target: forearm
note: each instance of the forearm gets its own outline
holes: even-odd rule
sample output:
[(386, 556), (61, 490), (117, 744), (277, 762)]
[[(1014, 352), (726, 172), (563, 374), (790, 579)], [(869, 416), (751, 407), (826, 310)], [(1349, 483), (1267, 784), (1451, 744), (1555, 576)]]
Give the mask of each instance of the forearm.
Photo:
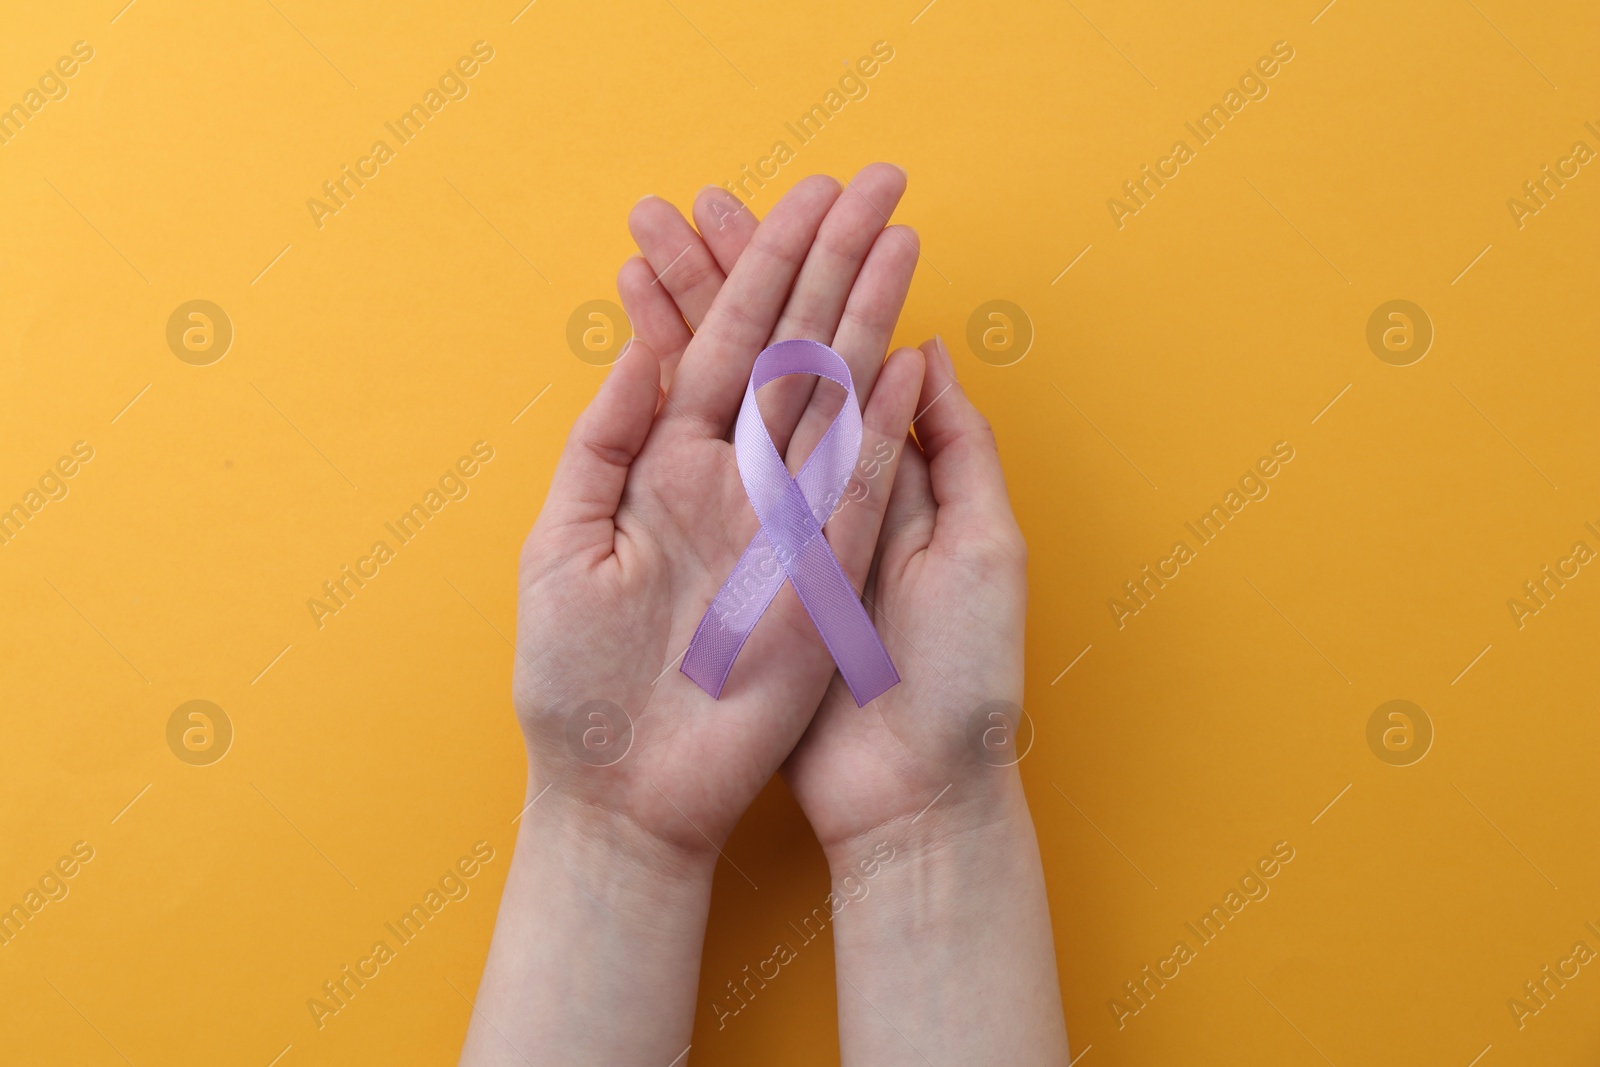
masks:
[(847, 1065), (923, 1067), (926, 1063), (1002, 1063), (1024, 1067), (1063, 1067), (1067, 1050), (1049, 914), (1037, 842), (1020, 784), (1012, 771), (989, 813), (979, 816), (945, 796), (952, 809), (947, 819), (935, 809), (829, 851), (836, 884), (857, 869), (860, 851), (870, 852), (880, 838), (895, 850), (892, 860), (867, 883), (870, 891), (841, 910), (834, 923), (842, 1062)]
[(677, 1066), (690, 1041), (701, 951), (709, 903), (713, 860), (664, 845), (619, 820), (577, 811), (553, 789), (524, 813), (461, 1063), (466, 1066), (560, 1064), (564, 1067)]

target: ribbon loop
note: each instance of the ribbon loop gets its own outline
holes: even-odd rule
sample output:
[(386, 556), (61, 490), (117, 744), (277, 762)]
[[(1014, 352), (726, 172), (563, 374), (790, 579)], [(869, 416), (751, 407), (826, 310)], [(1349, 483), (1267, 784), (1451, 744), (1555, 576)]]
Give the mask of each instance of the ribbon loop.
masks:
[[(756, 359), (736, 424), (735, 450), (741, 478), (761, 526), (707, 610), (685, 654), (681, 671), (713, 697), (719, 697), (736, 657), (786, 579), (794, 587), (858, 705), (863, 706), (901, 680), (876, 630), (821, 530), (843, 494), (860, 452), (863, 420), (847, 363), (821, 342), (797, 339), (770, 345)], [(777, 378), (794, 374), (815, 374), (844, 386), (847, 395), (840, 411), (798, 473), (791, 476), (771, 439), (756, 403), (756, 390)]]

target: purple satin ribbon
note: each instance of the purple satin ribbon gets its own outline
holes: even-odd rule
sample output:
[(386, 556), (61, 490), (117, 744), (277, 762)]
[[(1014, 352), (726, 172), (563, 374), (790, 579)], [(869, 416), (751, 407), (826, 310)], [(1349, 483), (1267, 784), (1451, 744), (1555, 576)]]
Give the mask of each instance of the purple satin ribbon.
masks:
[[(769, 345), (756, 359), (736, 425), (735, 448), (739, 472), (761, 526), (704, 615), (686, 651), (681, 671), (716, 699), (742, 647), (786, 579), (792, 583), (859, 707), (864, 705), (901, 681), (878, 634), (821, 530), (844, 491), (861, 449), (862, 419), (849, 368), (838, 354), (820, 342), (796, 339)], [(791, 476), (772, 442), (757, 405), (756, 390), (775, 379), (792, 374), (815, 374), (844, 386), (848, 394), (838, 414), (796, 476)]]

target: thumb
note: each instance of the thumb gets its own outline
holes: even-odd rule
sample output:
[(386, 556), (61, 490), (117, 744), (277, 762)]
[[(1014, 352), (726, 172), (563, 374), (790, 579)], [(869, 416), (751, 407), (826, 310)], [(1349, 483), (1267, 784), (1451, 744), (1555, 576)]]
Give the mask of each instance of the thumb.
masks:
[(554, 473), (540, 521), (548, 527), (578, 526), (613, 519), (619, 504), (631, 465), (644, 445), (654, 419), (659, 397), (660, 359), (649, 346), (635, 337), (612, 367), (594, 399), (574, 423)]
[(995, 437), (988, 421), (971, 402), (956, 376), (954, 365), (941, 337), (923, 344), (927, 364), (915, 427), (917, 438), (927, 459), (930, 488), (938, 508), (934, 537), (943, 529), (950, 536), (964, 536), (976, 533), (987, 536), (1016, 529)]

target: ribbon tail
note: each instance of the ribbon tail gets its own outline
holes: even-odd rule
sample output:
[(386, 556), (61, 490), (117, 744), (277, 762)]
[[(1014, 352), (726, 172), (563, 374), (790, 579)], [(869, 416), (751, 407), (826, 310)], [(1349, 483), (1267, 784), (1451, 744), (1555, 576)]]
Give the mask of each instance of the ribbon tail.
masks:
[(764, 531), (758, 530), (703, 616), (685, 652), (680, 670), (714, 699), (719, 699), (734, 662), (762, 616), (783, 585), (784, 573)]
[(858, 706), (863, 707), (901, 681), (882, 641), (856, 592), (843, 572), (825, 538), (817, 536), (804, 545), (787, 570), (792, 583)]

